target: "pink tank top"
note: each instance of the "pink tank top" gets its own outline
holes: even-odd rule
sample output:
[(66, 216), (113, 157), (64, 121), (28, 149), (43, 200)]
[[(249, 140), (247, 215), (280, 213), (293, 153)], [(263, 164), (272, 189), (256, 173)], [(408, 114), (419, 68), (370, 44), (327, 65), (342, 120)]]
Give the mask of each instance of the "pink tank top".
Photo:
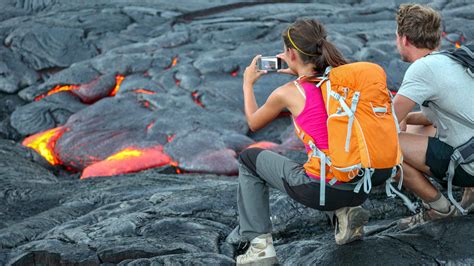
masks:
[[(303, 82), (301, 87), (304, 89), (304, 95), (306, 99), (304, 109), (298, 116), (294, 118), (295, 123), (307, 134), (311, 136), (315, 142), (316, 147), (317, 147), (321, 150), (328, 149), (328, 140), (327, 119), (328, 117), (323, 98), (321, 91), (315, 84), (308, 82)], [(311, 150), (309, 146), (305, 144), (306, 150), (307, 152)]]

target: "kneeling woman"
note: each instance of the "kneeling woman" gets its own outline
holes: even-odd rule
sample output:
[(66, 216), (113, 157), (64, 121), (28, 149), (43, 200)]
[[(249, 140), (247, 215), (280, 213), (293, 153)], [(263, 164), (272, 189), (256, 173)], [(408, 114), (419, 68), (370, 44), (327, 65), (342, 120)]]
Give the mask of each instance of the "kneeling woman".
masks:
[[(253, 148), (241, 152), (239, 171), (238, 203), (240, 234), (243, 241), (251, 241), (246, 253), (237, 257), (237, 265), (253, 263), (271, 264), (277, 262), (274, 248), (272, 243), (269, 207), (269, 187), (278, 189), (306, 206), (323, 211), (335, 211), (336, 224), (335, 239), (337, 244), (344, 244), (361, 238), (363, 234), (363, 225), (368, 222), (369, 213), (360, 206), (369, 196), (365, 193), (356, 193), (344, 183), (326, 187), (325, 205), (320, 207), (320, 173), (314, 165), (314, 160), (309, 160), (306, 164), (302, 165), (271, 151)], [(328, 148), (327, 114), (321, 90), (307, 79), (322, 74), (328, 66), (336, 67), (346, 64), (346, 60), (333, 44), (326, 39), (327, 34), (322, 24), (315, 20), (300, 20), (289, 26), (283, 33), (284, 52), (277, 56), (286, 61), (289, 68), (278, 72), (297, 75), (299, 86), (294, 82), (290, 82), (274, 90), (263, 106), (258, 107), (254, 96), (253, 85), (264, 72), (257, 69), (256, 62), (260, 56), (256, 56), (244, 72), (243, 85), (245, 112), (249, 127), (253, 131), (259, 130), (277, 117), (284, 108), (290, 111), (297, 128), (310, 135), (318, 149), (325, 152)], [(389, 177), (389, 172), (383, 180)], [(307, 152), (312, 149), (306, 147)]]

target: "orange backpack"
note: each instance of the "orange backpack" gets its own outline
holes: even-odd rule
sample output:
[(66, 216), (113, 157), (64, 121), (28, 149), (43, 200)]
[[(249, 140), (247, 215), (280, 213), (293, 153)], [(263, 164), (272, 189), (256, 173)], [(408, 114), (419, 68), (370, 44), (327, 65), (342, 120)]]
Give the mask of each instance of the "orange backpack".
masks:
[[(322, 79), (313, 80), (322, 91), (328, 117), (327, 121), (329, 149), (324, 151), (319, 150), (307, 134), (299, 134), (300, 138), (312, 149), (309, 161), (317, 159), (316, 167), (318, 168), (321, 182), (320, 205), (325, 205), (325, 193), (326, 179), (330, 178), (329, 185), (333, 185), (337, 182), (351, 182), (355, 177), (361, 178), (355, 185), (354, 191), (358, 193), (363, 186), (364, 193), (369, 193), (372, 187), (371, 176), (375, 169), (383, 169), (392, 168), (392, 179), (403, 161), (398, 139), (399, 130), (392, 103), (392, 96), (386, 85), (386, 76), (383, 68), (376, 64), (365, 62), (358, 62), (340, 66), (335, 68), (328, 67)], [(387, 184), (386, 189), (388, 195), (393, 197), (392, 191), (400, 196), (390, 183), (391, 179)], [(298, 133), (302, 129), (296, 128)], [(410, 210), (415, 206), (409, 206)], [(294, 84), (301, 86), (298, 82)], [(401, 196), (405, 201), (406, 197)]]

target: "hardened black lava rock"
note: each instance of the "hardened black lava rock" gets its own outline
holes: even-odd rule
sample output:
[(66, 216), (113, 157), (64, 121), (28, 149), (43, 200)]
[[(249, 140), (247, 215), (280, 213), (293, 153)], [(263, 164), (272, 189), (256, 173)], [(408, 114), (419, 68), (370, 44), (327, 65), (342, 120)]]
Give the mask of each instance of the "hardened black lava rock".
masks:
[[(237, 157), (240, 151), (257, 141), (270, 141), (280, 144), (274, 149), (302, 163), (306, 158), (293, 134), (289, 117), (283, 115), (265, 129), (255, 133), (249, 132), (243, 111), (242, 72), (256, 54), (274, 55), (282, 51), (281, 34), (288, 24), (304, 17), (320, 19), (327, 27), (329, 37), (350, 61), (372, 61), (386, 69), (388, 89), (397, 91), (408, 65), (399, 58), (395, 43), (395, 13), (401, 1), (338, 0), (334, 1), (239, 1), (229, 0), (205, 1), (94, 0), (80, 1), (58, 0), (5, 0), (0, 3), (0, 132), (0, 265), (42, 265), (75, 264), (80, 265), (233, 264), (235, 238), (227, 237), (237, 225), (236, 189)], [(392, 221), (410, 215), (399, 199), (386, 199), (383, 186), (375, 189), (364, 206), (372, 212), (366, 239), (346, 246), (336, 246), (332, 229), (324, 213), (303, 207), (278, 191), (271, 191), (271, 218), (278, 257), (282, 264), (473, 264), (473, 215), (431, 223), (406, 231), (399, 231)], [(128, 147), (153, 147), (161, 144), (165, 152), (178, 162), (181, 169), (195, 174), (176, 175), (170, 166), (124, 175), (78, 180), (82, 169)], [(423, 1), (416, 2), (429, 4), (441, 11), (444, 23), (443, 49), (454, 47), (456, 42), (469, 41), (474, 37), (473, 19), (474, 3), (467, 1)], [(37, 153), (20, 145), (25, 137), (60, 126), (67, 128), (53, 150), (64, 166), (52, 168)], [(262, 104), (271, 92), (293, 78), (280, 74), (267, 74), (255, 84), (257, 103)], [(64, 91), (46, 96), (52, 89), (66, 86), (73, 91)], [(75, 168), (77, 172), (67, 172), (65, 166)]]

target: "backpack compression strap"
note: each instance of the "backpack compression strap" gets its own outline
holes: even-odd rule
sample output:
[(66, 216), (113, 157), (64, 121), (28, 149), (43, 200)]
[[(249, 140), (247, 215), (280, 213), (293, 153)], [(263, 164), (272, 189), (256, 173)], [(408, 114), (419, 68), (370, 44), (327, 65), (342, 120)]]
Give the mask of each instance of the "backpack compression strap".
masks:
[(453, 205), (457, 207), (462, 214), (466, 215), (467, 211), (463, 209), (461, 205), (454, 199), (452, 192), (452, 182), (454, 177), (455, 169), (461, 164), (466, 164), (474, 162), (474, 136), (469, 141), (455, 149), (452, 155), (451, 154), (451, 159), (448, 168), (445, 179), (447, 179), (448, 183), (448, 197), (453, 204)]

